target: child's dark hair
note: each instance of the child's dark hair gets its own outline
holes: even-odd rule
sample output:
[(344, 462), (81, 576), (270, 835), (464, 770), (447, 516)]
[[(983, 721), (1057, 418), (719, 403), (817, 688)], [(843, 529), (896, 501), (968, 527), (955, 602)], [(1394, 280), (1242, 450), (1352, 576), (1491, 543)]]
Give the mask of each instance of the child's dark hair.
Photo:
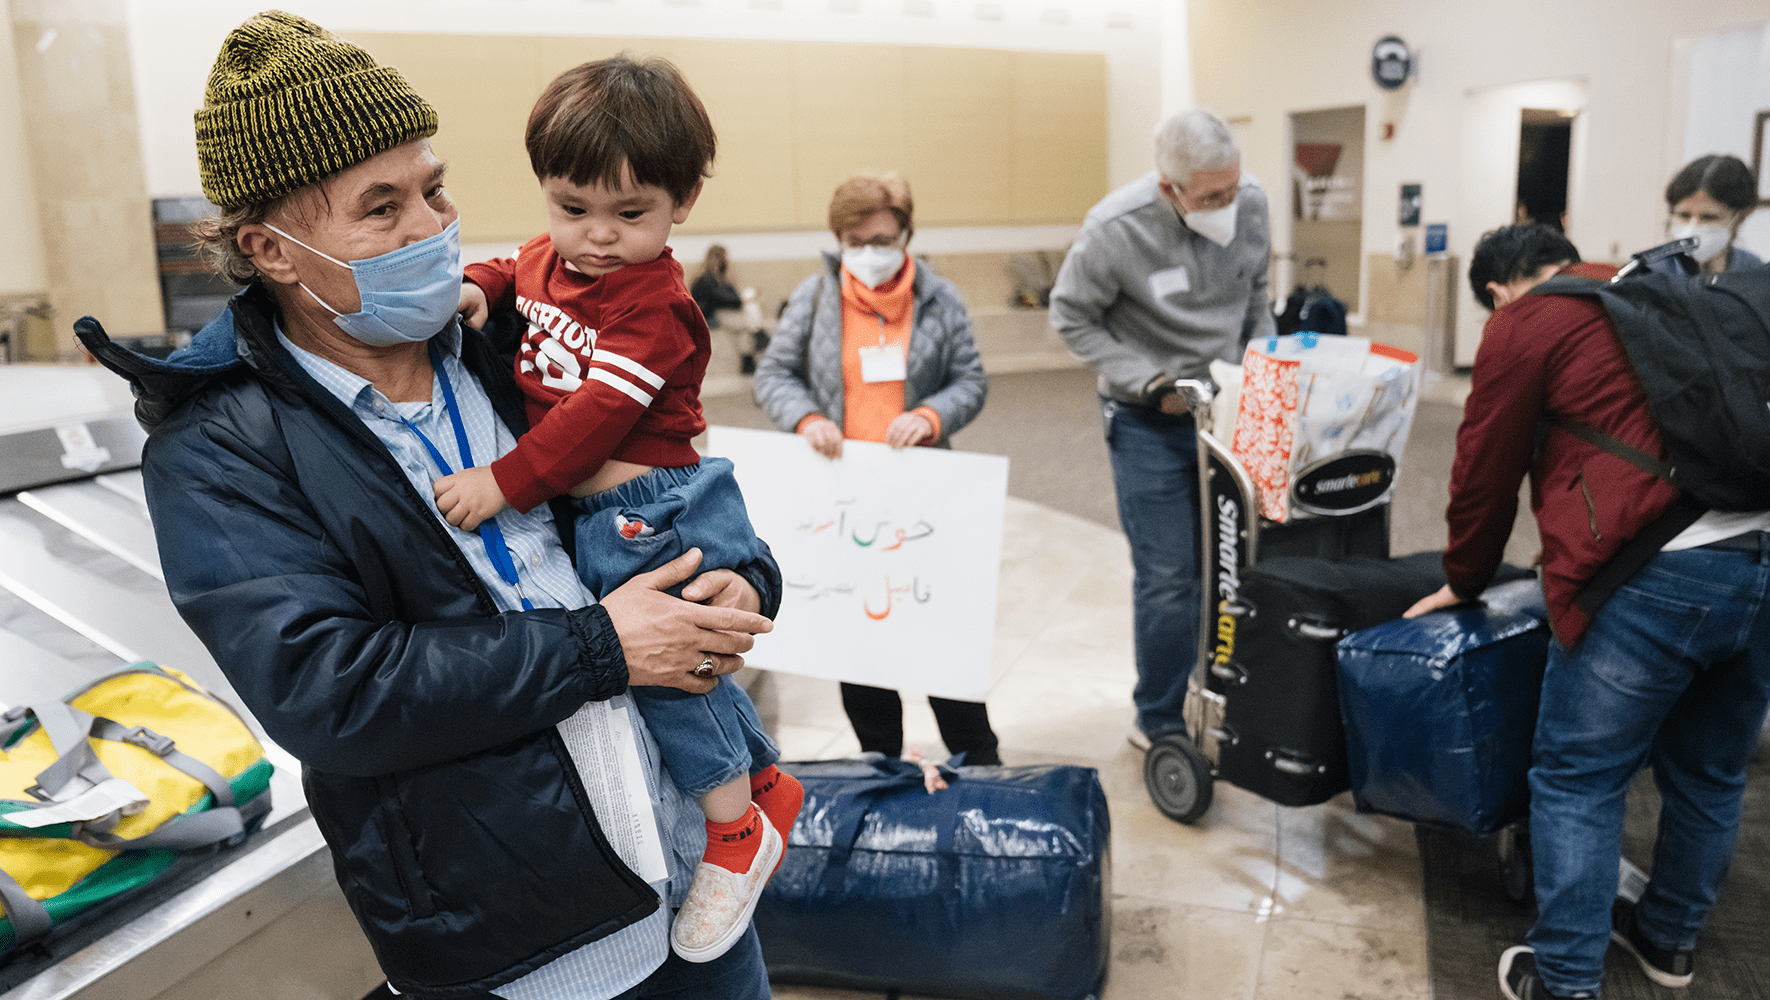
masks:
[(610, 188), (620, 185), (622, 164), (628, 164), (634, 183), (654, 185), (668, 191), (678, 206), (687, 200), (714, 160), (717, 139), (704, 106), (674, 65), (659, 57), (637, 60), (624, 55), (579, 65), (556, 78), (538, 99), (527, 124), (525, 140), (534, 173), (543, 180), (557, 176), (582, 187), (593, 182)]
[(1478, 240), (1473, 251), (1468, 276), (1472, 292), (1479, 303), (1489, 311), (1495, 308), (1492, 295), (1487, 286), (1489, 282), (1503, 285), (1538, 274), (1545, 266), (1579, 262), (1581, 258), (1576, 248), (1560, 231), (1541, 224), (1507, 226), (1489, 231)]
[(1705, 192), (1735, 214), (1750, 212), (1757, 204), (1757, 184), (1750, 169), (1738, 157), (1722, 154), (1711, 154), (1691, 161), (1669, 182), (1666, 192), (1667, 208), (1675, 208), (1678, 203), (1699, 191)]

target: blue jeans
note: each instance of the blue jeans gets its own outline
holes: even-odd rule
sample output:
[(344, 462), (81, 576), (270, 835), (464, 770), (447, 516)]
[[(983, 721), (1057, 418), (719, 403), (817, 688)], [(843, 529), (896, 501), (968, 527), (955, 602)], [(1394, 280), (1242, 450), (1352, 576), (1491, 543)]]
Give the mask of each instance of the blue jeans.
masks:
[[(760, 548), (749, 521), (729, 460), (709, 457), (693, 467), (657, 468), (618, 486), (576, 501), (583, 513), (576, 523), (578, 573), (587, 587), (600, 598), (632, 576), (654, 569), (698, 546), (703, 552), (702, 570), (730, 568), (760, 557)], [(678, 788), (696, 798), (743, 775), (757, 772), (778, 761), (780, 751), (764, 731), (747, 694), (728, 676), (721, 676), (712, 693), (701, 695), (666, 687), (634, 687), (629, 692), (657, 742), (664, 762)], [(646, 530), (629, 539), (621, 524), (641, 524)]]
[(1641, 933), (1660, 947), (1691, 949), (1717, 899), (1733, 856), (1747, 771), (1770, 701), (1770, 616), (1764, 608), (1770, 575), (1770, 542), (1753, 551), (1707, 547), (1661, 553), (1606, 602), (1579, 644), (1571, 650), (1552, 642), (1533, 747), (1531, 827), (1539, 917), (1527, 937), (1545, 985), (1556, 993), (1599, 992), (1617, 882), (1626, 795), (1633, 778), (1644, 765), (1652, 767), (1662, 804), (1650, 880), (1636, 912)]
[(1188, 680), (1197, 659), (1201, 593), (1199, 545), (1197, 437), (1191, 415), (1172, 415), (1103, 398), (1101, 404), (1105, 435), (1110, 454), (1121, 524), (1130, 545), (1134, 573), (1133, 596), (1135, 654), (1138, 678), (1133, 694), (1138, 729), (1152, 735), (1185, 730), (1184, 703)]

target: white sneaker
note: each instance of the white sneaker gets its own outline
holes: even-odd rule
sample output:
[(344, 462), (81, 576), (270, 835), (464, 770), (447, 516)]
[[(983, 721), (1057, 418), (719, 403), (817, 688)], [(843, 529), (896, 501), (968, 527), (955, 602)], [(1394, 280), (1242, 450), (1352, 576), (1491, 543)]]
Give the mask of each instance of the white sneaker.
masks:
[(784, 852), (784, 838), (758, 809), (763, 840), (746, 873), (738, 874), (704, 861), (698, 864), (687, 896), (672, 925), (671, 940), (674, 952), (686, 961), (696, 963), (709, 962), (725, 954), (745, 932), (763, 888)]
[(1127, 732), (1127, 742), (1131, 747), (1146, 754), (1151, 748), (1151, 741), (1148, 735), (1133, 725)]

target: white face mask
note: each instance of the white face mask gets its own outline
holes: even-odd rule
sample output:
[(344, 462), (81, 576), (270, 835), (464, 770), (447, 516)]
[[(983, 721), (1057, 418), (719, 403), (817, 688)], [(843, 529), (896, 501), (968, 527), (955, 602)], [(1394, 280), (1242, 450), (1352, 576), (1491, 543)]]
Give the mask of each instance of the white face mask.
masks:
[(1219, 209), (1203, 211), (1181, 211), (1182, 217), (1187, 227), (1220, 246), (1227, 247), (1234, 239), (1236, 229), (1237, 203), (1233, 201), (1228, 205)]
[(905, 262), (905, 250), (895, 247), (881, 247), (868, 245), (860, 247), (845, 247), (842, 252), (843, 267), (859, 281), (871, 289), (876, 288), (898, 274)]
[(1699, 245), (1694, 249), (1688, 254), (1699, 263), (1706, 263), (1720, 254), (1729, 244), (1731, 236), (1728, 226), (1700, 226), (1694, 223), (1688, 223), (1673, 226), (1670, 231), (1671, 238), (1675, 240), (1693, 236), (1699, 238)]

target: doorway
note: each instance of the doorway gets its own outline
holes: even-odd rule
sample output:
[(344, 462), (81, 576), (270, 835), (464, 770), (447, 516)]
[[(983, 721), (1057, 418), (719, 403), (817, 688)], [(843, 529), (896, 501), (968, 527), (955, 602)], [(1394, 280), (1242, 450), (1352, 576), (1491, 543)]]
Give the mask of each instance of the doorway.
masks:
[(1323, 288), (1346, 305), (1348, 314), (1360, 313), (1365, 108), (1357, 106), (1290, 114), (1292, 148), (1291, 287), (1274, 289), (1281, 302), (1295, 289)]
[(1519, 223), (1539, 223), (1565, 232), (1568, 201), (1568, 184), (1573, 120), (1577, 112), (1567, 110), (1523, 108), (1520, 112), (1520, 133), (1515, 210), (1515, 221)]
[[(1528, 158), (1523, 146), (1527, 124), (1567, 124), (1565, 167), (1558, 186), (1564, 206), (1557, 216), (1566, 220), (1568, 238), (1579, 246), (1586, 171), (1584, 164), (1586, 87), (1585, 80), (1539, 80), (1472, 90), (1465, 95), (1459, 135), (1458, 169), (1448, 245), (1458, 277), (1463, 274), (1473, 247), (1484, 232), (1517, 221), (1520, 198), (1521, 165)], [(1455, 291), (1453, 361), (1458, 368), (1471, 365), (1488, 312), (1475, 301), (1466, 281), (1456, 280)], [(1562, 157), (1537, 155), (1531, 163), (1559, 163)]]

